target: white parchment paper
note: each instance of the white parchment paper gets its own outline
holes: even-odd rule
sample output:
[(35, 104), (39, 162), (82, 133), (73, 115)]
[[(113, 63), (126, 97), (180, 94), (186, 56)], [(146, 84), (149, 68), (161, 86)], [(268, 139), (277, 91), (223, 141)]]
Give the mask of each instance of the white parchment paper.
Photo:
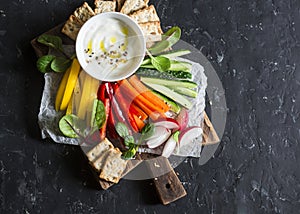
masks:
[[(61, 133), (58, 127), (58, 123), (60, 119), (64, 114), (64, 112), (56, 112), (54, 107), (56, 94), (59, 85), (63, 74), (55, 73), (47, 73), (44, 75), (45, 83), (38, 118), (38, 122), (41, 130), (41, 134), (43, 139), (47, 138), (51, 138), (54, 142), (59, 143), (75, 145), (79, 145), (78, 139), (73, 139), (64, 137)], [(189, 126), (200, 126), (204, 118), (203, 112), (205, 108), (205, 92), (207, 85), (207, 78), (204, 73), (204, 68), (200, 64), (187, 60), (180, 58), (181, 61), (186, 61), (191, 63), (192, 67), (193, 81), (197, 82), (198, 86), (198, 95), (196, 99), (193, 99), (193, 106), (189, 112)], [(202, 137), (200, 137), (193, 142), (187, 146), (176, 151), (175, 155), (183, 156), (200, 157)], [(140, 152), (146, 152), (158, 154), (161, 154), (162, 148), (160, 147), (156, 149), (140, 149)]]

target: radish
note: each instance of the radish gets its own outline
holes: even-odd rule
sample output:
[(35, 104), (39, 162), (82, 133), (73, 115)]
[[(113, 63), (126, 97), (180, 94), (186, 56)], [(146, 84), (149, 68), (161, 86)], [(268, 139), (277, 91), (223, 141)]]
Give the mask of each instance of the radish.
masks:
[(159, 135), (157, 133), (153, 134), (157, 136), (158, 137), (152, 138), (149, 140), (148, 140), (146, 144), (147, 144), (149, 148), (155, 148), (159, 146), (165, 142), (170, 136), (171, 135), (171, 131), (168, 129), (161, 127), (164, 129), (159, 129), (160, 132)]
[(180, 130), (182, 130), (186, 129), (187, 126), (189, 121), (189, 117), (188, 112), (187, 110), (183, 108), (180, 112), (176, 119), (180, 127)]
[(166, 120), (162, 120), (154, 123), (154, 124), (156, 127), (161, 126), (168, 129), (179, 129), (179, 125), (177, 121), (175, 119), (169, 118), (164, 119)]
[(201, 136), (203, 131), (201, 127), (193, 126), (195, 127), (192, 127), (188, 128), (181, 132), (181, 134), (179, 136), (179, 143), (180, 147), (190, 144), (192, 141)]
[(147, 141), (148, 140), (150, 140), (156, 138), (158, 138), (164, 134), (165, 134), (166, 130), (166, 128), (164, 127), (158, 126), (154, 126), (154, 130), (152, 135), (146, 138), (143, 139)]
[(179, 132), (178, 131), (174, 133), (167, 141), (165, 145), (163, 150), (162, 155), (163, 156), (167, 158), (171, 155), (176, 147), (178, 140), (178, 136)]

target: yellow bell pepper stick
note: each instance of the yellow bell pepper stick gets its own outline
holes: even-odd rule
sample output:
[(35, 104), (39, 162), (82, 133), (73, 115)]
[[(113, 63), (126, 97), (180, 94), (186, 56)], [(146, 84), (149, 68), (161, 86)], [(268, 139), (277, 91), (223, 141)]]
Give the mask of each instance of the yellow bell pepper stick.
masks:
[(55, 106), (55, 110), (58, 111), (60, 110), (60, 106), (63, 98), (64, 93), (68, 79), (70, 72), (71, 68), (72, 67), (68, 68), (64, 75), (63, 76), (63, 77), (61, 81), (56, 95)]
[(77, 59), (75, 58), (72, 63), (71, 68), (70, 74), (68, 78), (68, 79), (64, 93), (60, 107), (60, 110), (64, 110), (67, 108), (68, 104), (71, 99), (72, 94), (77, 80), (80, 69), (80, 65)]

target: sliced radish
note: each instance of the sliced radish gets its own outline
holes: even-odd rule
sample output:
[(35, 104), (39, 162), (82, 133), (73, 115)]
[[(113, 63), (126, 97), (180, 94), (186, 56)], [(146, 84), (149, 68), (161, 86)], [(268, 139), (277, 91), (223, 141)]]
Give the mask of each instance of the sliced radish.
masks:
[(152, 135), (145, 139), (143, 140), (147, 140), (145, 141), (160, 137), (162, 135), (166, 132), (166, 128), (164, 127), (158, 126), (154, 126), (154, 130)]
[(164, 119), (166, 120), (162, 120), (154, 123), (154, 124), (156, 127), (161, 126), (168, 129), (179, 129), (179, 125), (177, 121), (175, 119), (169, 118)]
[(169, 129), (163, 128), (164, 131), (161, 132), (160, 135), (155, 138), (150, 138), (152, 139), (148, 140), (146, 144), (147, 144), (149, 148), (155, 148), (159, 146), (165, 142), (170, 136), (171, 135), (171, 131)]
[(201, 127), (193, 126), (195, 127), (192, 127), (188, 128), (181, 132), (181, 134), (179, 136), (179, 143), (180, 147), (190, 144), (192, 141), (201, 136), (203, 131)]
[(176, 119), (180, 127), (180, 131), (181, 130), (187, 129), (186, 128), (188, 124), (189, 120), (188, 110), (187, 110), (183, 108), (180, 112)]
[(176, 147), (176, 139), (175, 141), (173, 134), (167, 141), (165, 145), (163, 150), (162, 155), (163, 156), (167, 158), (171, 155)]

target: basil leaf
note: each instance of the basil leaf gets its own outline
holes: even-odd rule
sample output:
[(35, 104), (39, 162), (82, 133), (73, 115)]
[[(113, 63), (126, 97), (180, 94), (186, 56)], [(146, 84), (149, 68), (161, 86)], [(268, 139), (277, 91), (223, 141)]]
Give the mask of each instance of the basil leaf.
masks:
[(165, 57), (159, 56), (155, 57), (151, 57), (151, 62), (152, 64), (158, 71), (163, 72), (168, 71), (171, 65), (170, 59)]
[(71, 64), (71, 60), (68, 59), (64, 57), (56, 57), (51, 63), (51, 69), (55, 72), (64, 72), (69, 68)]
[(91, 119), (91, 127), (97, 127), (99, 129), (104, 125), (106, 118), (106, 114), (105, 107), (102, 101), (95, 99), (93, 105), (93, 107)]
[(52, 61), (56, 58), (54, 55), (46, 55), (41, 57), (40, 57), (37, 62), (36, 64), (39, 71), (43, 73), (51, 72), (52, 71), (51, 69), (51, 65)]
[(71, 114), (70, 114), (62, 117), (59, 122), (59, 128), (62, 133), (67, 137), (73, 138), (77, 138), (79, 137), (77, 133), (81, 133), (81, 127), (82, 127), (80, 119), (75, 115)]
[(134, 137), (130, 135), (129, 135), (125, 137), (124, 138), (124, 144), (129, 147), (129, 146), (134, 145), (135, 145)]
[(49, 47), (51, 47), (60, 51), (63, 51), (62, 46), (62, 41), (60, 37), (52, 35), (44, 34), (40, 36), (39, 36), (37, 40), (40, 43), (45, 45)]
[(115, 128), (116, 128), (116, 130), (120, 137), (124, 138), (129, 135), (129, 132), (127, 127), (124, 123), (118, 122)]

